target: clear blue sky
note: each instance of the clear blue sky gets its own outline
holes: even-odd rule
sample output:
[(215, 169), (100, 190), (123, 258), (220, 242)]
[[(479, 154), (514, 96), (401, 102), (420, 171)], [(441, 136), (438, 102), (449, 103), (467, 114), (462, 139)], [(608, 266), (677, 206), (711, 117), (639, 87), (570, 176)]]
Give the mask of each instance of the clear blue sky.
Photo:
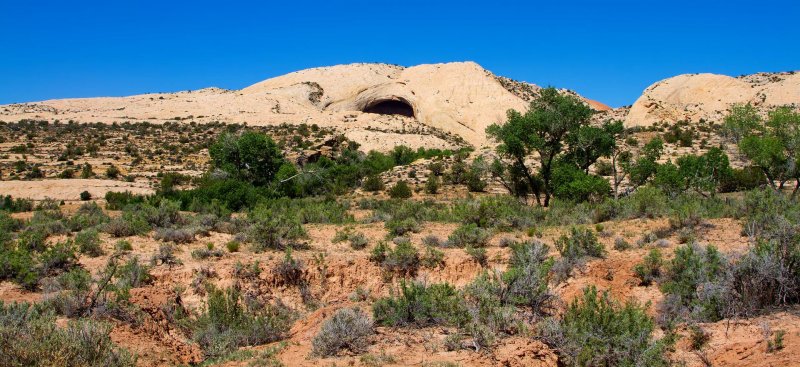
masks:
[(632, 104), (646, 86), (663, 78), (684, 73), (710, 72), (737, 75), (762, 71), (800, 70), (800, 1), (700, 1), (550, 1), (546, 2), (468, 1), (288, 1), (284, 2), (190, 1), (64, 1), (2, 0), (0, 7), (0, 104), (68, 97), (111, 96), (196, 89), (206, 87), (240, 88), (267, 78), (310, 67), (356, 62), (382, 62), (404, 65), (471, 60), (500, 75), (539, 84), (573, 89), (588, 97), (616, 106)]

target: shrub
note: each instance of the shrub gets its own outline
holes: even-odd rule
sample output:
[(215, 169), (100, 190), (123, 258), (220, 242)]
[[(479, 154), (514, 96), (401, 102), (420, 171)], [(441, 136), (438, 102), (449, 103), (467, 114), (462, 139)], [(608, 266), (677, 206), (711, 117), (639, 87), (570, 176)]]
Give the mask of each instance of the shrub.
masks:
[(384, 190), (385, 186), (382, 179), (377, 175), (369, 175), (364, 181), (362, 185), (363, 190), (369, 192), (375, 192)]
[(281, 213), (265, 207), (259, 207), (247, 215), (251, 223), (247, 232), (247, 240), (252, 244), (254, 252), (261, 252), (268, 249), (281, 250), (291, 246), (299, 245), (298, 240), (306, 236), (306, 232), (302, 225), (297, 217), (291, 216), (286, 213)]
[(113, 219), (103, 226), (103, 231), (109, 234), (113, 237), (126, 237), (146, 234), (150, 229), (150, 227), (146, 220), (140, 215), (131, 211), (124, 211), (121, 216)]
[(400, 180), (393, 186), (388, 190), (388, 194), (391, 198), (396, 199), (404, 199), (412, 197), (412, 192), (407, 182), (403, 180)]
[(136, 365), (136, 358), (125, 350), (117, 347), (110, 339), (111, 326), (87, 319), (69, 322), (63, 327), (57, 326), (55, 317), (43, 311), (38, 307), (23, 303), (17, 303), (6, 305), (0, 302), (0, 340), (4, 340), (3, 351), (0, 355), (0, 366), (49, 366), (54, 364), (66, 366), (102, 366), (119, 367)]
[(530, 308), (533, 313), (537, 315), (548, 314), (553, 308), (556, 297), (550, 290), (548, 284), (550, 277), (550, 271), (554, 263), (553, 258), (548, 255), (549, 247), (538, 241), (529, 241), (513, 246), (508, 268), (502, 277), (507, 289), (506, 295), (508, 303), (518, 306), (524, 306)]
[(420, 263), (423, 267), (430, 268), (444, 267), (445, 262), (444, 259), (444, 253), (431, 246), (427, 245), (425, 251), (425, 252), (420, 259)]
[(115, 179), (120, 175), (120, 171), (119, 170), (116, 166), (112, 165), (106, 169), (106, 177), (113, 179)]
[(193, 230), (185, 228), (160, 228), (156, 230), (153, 238), (160, 241), (167, 242), (171, 242), (177, 244), (181, 244), (190, 243), (195, 240), (195, 234)]
[(669, 361), (664, 357), (671, 341), (667, 337), (655, 341), (652, 336), (655, 326), (653, 321), (647, 314), (647, 308), (629, 301), (621, 305), (611, 299), (607, 292), (600, 295), (594, 286), (585, 289), (583, 295), (571, 303), (560, 321), (551, 321), (543, 330), (546, 342), (558, 350), (561, 361), (566, 365), (629, 366), (669, 366)]
[(83, 203), (71, 218), (68, 219), (67, 224), (70, 230), (74, 231), (78, 231), (92, 227), (98, 226), (109, 221), (110, 219), (103, 211), (101, 207), (95, 202)]
[(691, 349), (696, 351), (701, 349), (707, 345), (711, 337), (710, 333), (705, 332), (702, 328), (696, 325), (692, 325), (688, 328), (690, 333), (689, 337)]
[(77, 256), (75, 253), (75, 246), (73, 242), (69, 240), (63, 242), (59, 242), (49, 247), (40, 254), (38, 258), (40, 273), (47, 276), (53, 276), (77, 266)]
[(570, 259), (577, 259), (589, 256), (592, 257), (603, 258), (605, 255), (605, 250), (602, 244), (598, 242), (597, 238), (591, 230), (584, 228), (572, 227), (570, 231), (570, 236), (562, 235), (554, 244), (563, 257)]
[(644, 259), (642, 263), (635, 265), (633, 269), (635, 276), (640, 279), (639, 285), (644, 286), (648, 286), (657, 280), (660, 276), (663, 263), (661, 252), (657, 249), (652, 249)]
[(373, 258), (379, 262), (384, 269), (390, 272), (399, 273), (405, 275), (412, 275), (416, 273), (420, 263), (419, 252), (406, 238), (397, 242), (393, 250), (383, 243), (380, 243), (373, 251)]
[(190, 321), (190, 327), (193, 339), (200, 345), (207, 357), (218, 357), (244, 346), (265, 344), (282, 339), (286, 336), (294, 316), (286, 307), (279, 305), (273, 305), (257, 302), (245, 302), (237, 288), (230, 288), (223, 290), (212, 288), (209, 292), (208, 298), (204, 312), (195, 319)]
[(620, 237), (615, 238), (615, 239), (613, 248), (618, 251), (624, 251), (632, 248), (630, 244), (625, 239), (621, 237)]
[(403, 281), (400, 285), (400, 294), (379, 299), (372, 306), (374, 319), (379, 325), (390, 326), (398, 326), (413, 325), (419, 327), (438, 325), (462, 325), (467, 321), (469, 316), (463, 304), (463, 300), (455, 288), (448, 283), (433, 284), (429, 286), (418, 282), (408, 282)]
[(287, 248), (285, 252), (284, 259), (277, 264), (273, 269), (273, 273), (276, 278), (281, 284), (290, 285), (300, 285), (304, 280), (304, 266), (303, 262), (292, 257), (291, 249)]
[(323, 322), (320, 330), (312, 341), (312, 353), (315, 355), (325, 357), (336, 355), (340, 350), (345, 349), (353, 353), (359, 354), (366, 351), (369, 337), (373, 334), (373, 325), (372, 321), (368, 315), (358, 308), (348, 308), (338, 310), (329, 318)]
[(410, 233), (418, 233), (421, 229), (419, 224), (416, 219), (410, 218), (403, 219), (393, 219), (386, 222), (385, 226), (389, 231), (389, 236), (402, 236), (406, 235)]
[(369, 244), (368, 238), (361, 232), (353, 233), (349, 238), (350, 247), (355, 250), (365, 249)]
[(116, 274), (118, 286), (125, 288), (136, 288), (144, 285), (149, 284), (154, 280), (150, 272), (150, 267), (140, 262), (138, 257), (132, 255), (124, 264), (119, 267)]
[(191, 254), (192, 258), (197, 259), (206, 259), (211, 257), (220, 258), (223, 256), (223, 252), (219, 249), (215, 249), (213, 243), (209, 242), (206, 246), (206, 248), (197, 249), (193, 250)]
[(226, 243), (226, 248), (230, 253), (238, 252), (240, 248), (240, 244), (238, 241), (234, 240), (233, 240)]
[(80, 200), (85, 201), (91, 200), (92, 198), (92, 194), (87, 191), (82, 191), (80, 194)]
[(99, 236), (98, 231), (93, 228), (83, 230), (76, 235), (74, 240), (80, 253), (85, 254), (91, 257), (95, 257), (103, 255), (104, 252), (101, 246), (101, 242)]
[(714, 246), (709, 246), (704, 249), (694, 244), (689, 244), (676, 249), (673, 259), (664, 267), (661, 289), (674, 303), (671, 307), (662, 306), (662, 313), (669, 311), (673, 314), (664, 315), (666, 319), (677, 320), (691, 311), (694, 312), (693, 318), (716, 321), (720, 318), (718, 304), (720, 300), (715, 297), (713, 293), (701, 293), (700, 290), (708, 291), (712, 288), (705, 288), (706, 285), (711, 285), (719, 280), (727, 270), (727, 261)]
[(435, 247), (440, 247), (444, 246), (442, 240), (437, 236), (432, 234), (426, 236), (422, 238), (422, 244), (426, 246)]
[(434, 175), (429, 175), (425, 185), (425, 193), (433, 195), (437, 194), (441, 186), (440, 181), (438, 177)]
[(175, 248), (173, 244), (167, 243), (159, 246), (159, 250), (151, 259), (151, 264), (156, 265), (167, 265), (170, 267), (182, 264), (182, 262), (174, 255)]
[(133, 250), (132, 245), (129, 241), (123, 240), (118, 240), (114, 247), (116, 251), (125, 252), (131, 251)]
[(469, 255), (480, 265), (484, 267), (488, 265), (488, 258), (486, 253), (486, 249), (481, 247), (473, 247), (470, 245), (465, 246), (465, 252)]
[(470, 223), (459, 226), (448, 238), (447, 243), (447, 247), (464, 247), (468, 246), (475, 247), (484, 247), (488, 242), (490, 235), (488, 231), (478, 227), (475, 223)]

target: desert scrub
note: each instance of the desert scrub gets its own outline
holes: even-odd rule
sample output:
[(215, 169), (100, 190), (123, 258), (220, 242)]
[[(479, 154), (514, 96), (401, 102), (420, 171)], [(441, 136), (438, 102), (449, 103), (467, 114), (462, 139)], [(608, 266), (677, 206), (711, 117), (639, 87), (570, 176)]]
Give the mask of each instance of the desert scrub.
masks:
[(456, 230), (454, 230), (448, 238), (447, 243), (447, 247), (457, 247), (461, 248), (469, 246), (476, 248), (485, 246), (488, 242), (490, 234), (487, 230), (480, 228), (475, 223), (470, 223), (459, 226)]
[(368, 247), (369, 241), (363, 233), (354, 231), (352, 227), (345, 227), (345, 228), (336, 232), (332, 241), (333, 243), (337, 243), (345, 241), (349, 242), (351, 248), (355, 250), (359, 250)]
[(359, 308), (346, 308), (338, 310), (329, 318), (324, 321), (319, 331), (312, 341), (312, 354), (323, 357), (334, 356), (341, 350), (347, 350), (353, 353), (358, 354), (365, 352), (368, 346), (369, 338), (373, 333), (373, 323), (369, 316)]
[(414, 275), (417, 271), (420, 264), (420, 258), (418, 250), (413, 246), (407, 238), (397, 238), (395, 247), (393, 248), (385, 242), (379, 242), (373, 249), (370, 256), (370, 260), (379, 264), (385, 270), (389, 273), (395, 273), (407, 276)]
[(420, 259), (420, 263), (423, 267), (430, 268), (443, 268), (445, 264), (444, 256), (445, 257), (443, 252), (431, 246), (426, 246), (424, 253)]
[(158, 252), (152, 256), (151, 261), (151, 265), (155, 266), (160, 265), (166, 265), (170, 268), (177, 265), (181, 265), (182, 263), (175, 255), (175, 245), (168, 243), (159, 246)]
[(413, 218), (407, 218), (403, 219), (393, 219), (386, 222), (385, 227), (389, 230), (388, 236), (392, 237), (397, 236), (403, 236), (412, 233), (417, 233), (421, 230), (419, 222)]
[(399, 294), (378, 299), (372, 306), (375, 323), (386, 326), (398, 326), (413, 325), (419, 327), (435, 325), (462, 325), (470, 318), (464, 306), (463, 299), (452, 285), (445, 283), (428, 285), (418, 282), (408, 282), (402, 281), (400, 285)]
[(153, 239), (164, 242), (171, 242), (177, 244), (185, 244), (189, 243), (194, 242), (195, 238), (195, 234), (192, 229), (184, 228), (158, 228), (155, 232)]
[(116, 238), (133, 236), (138, 235), (142, 235), (148, 232), (151, 228), (149, 224), (142, 215), (134, 210), (124, 210), (122, 215), (109, 221), (103, 225), (103, 231)]
[(605, 250), (603, 246), (592, 231), (586, 228), (572, 227), (569, 236), (563, 234), (554, 244), (563, 257), (574, 259), (585, 257), (590, 257), (603, 258), (605, 255)]
[(206, 357), (217, 357), (231, 352), (243, 346), (259, 345), (281, 340), (286, 336), (294, 316), (292, 312), (284, 306), (266, 304), (255, 300), (246, 302), (236, 288), (228, 288), (224, 290), (211, 288), (208, 294), (208, 299), (204, 311), (194, 319), (186, 321), (191, 331), (192, 337), (202, 348)]
[(656, 248), (651, 250), (641, 263), (634, 266), (633, 271), (635, 276), (640, 279), (639, 286), (649, 286), (659, 279), (663, 262), (662, 256), (660, 250)]
[(285, 252), (283, 260), (276, 264), (272, 271), (276, 279), (278, 280), (280, 284), (291, 285), (299, 285), (305, 281), (304, 275), (305, 273), (305, 267), (303, 261), (296, 259), (292, 256), (292, 252), (290, 248), (287, 248)]
[(222, 250), (216, 249), (213, 243), (210, 242), (206, 244), (205, 248), (197, 249), (193, 250), (191, 253), (192, 258), (202, 260), (210, 258), (222, 258), (223, 254)]
[(388, 195), (393, 199), (406, 199), (412, 197), (412, 192), (407, 182), (403, 180), (399, 180), (394, 186), (390, 187), (387, 191)]
[(306, 232), (298, 218), (290, 215), (289, 213), (277, 211), (265, 206), (259, 206), (247, 215), (250, 223), (247, 233), (247, 240), (251, 243), (254, 252), (262, 252), (269, 249), (276, 250), (282, 250), (288, 247), (297, 247), (301, 245), (298, 241), (307, 236)]
[(97, 257), (104, 254), (97, 229), (91, 228), (90, 229), (86, 229), (76, 234), (74, 241), (78, 247), (79, 252), (87, 255), (91, 257)]
[(57, 327), (54, 315), (47, 313), (39, 307), (25, 303), (4, 304), (0, 300), (0, 340), (4, 341), (0, 361), (1, 366), (50, 366), (55, 364), (65, 366), (108, 366), (112, 367), (135, 366), (136, 357), (115, 345), (109, 336), (111, 326), (89, 319), (83, 319), (68, 322), (65, 327)]
[(583, 295), (572, 302), (567, 309), (561, 320), (549, 319), (542, 330), (546, 342), (559, 351), (560, 362), (569, 365), (583, 366), (587, 365), (606, 366), (669, 366), (665, 354), (672, 341), (667, 337), (655, 340), (652, 335), (656, 324), (646, 313), (647, 307), (629, 301), (622, 305), (611, 299), (607, 291), (601, 294), (593, 287), (585, 288)]
[(78, 231), (89, 228), (99, 226), (109, 221), (110, 219), (103, 211), (96, 202), (83, 203), (76, 212), (69, 219), (67, 225), (71, 231)]

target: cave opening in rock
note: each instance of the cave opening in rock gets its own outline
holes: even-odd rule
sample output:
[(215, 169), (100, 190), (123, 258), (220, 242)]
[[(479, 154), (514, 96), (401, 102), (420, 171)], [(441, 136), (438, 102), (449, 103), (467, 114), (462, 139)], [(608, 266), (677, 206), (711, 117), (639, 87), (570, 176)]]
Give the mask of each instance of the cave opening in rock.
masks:
[(400, 115), (414, 118), (414, 109), (408, 102), (401, 100), (379, 100), (367, 105), (362, 112), (389, 115)]

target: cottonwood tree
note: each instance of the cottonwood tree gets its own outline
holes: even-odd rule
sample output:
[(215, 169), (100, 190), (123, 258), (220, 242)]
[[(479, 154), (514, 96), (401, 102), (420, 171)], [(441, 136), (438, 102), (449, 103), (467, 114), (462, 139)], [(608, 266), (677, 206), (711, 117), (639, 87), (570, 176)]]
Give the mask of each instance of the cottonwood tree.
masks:
[(793, 199), (800, 188), (800, 170), (797, 166), (800, 155), (800, 114), (788, 106), (775, 109), (769, 112), (765, 125), (745, 124), (741, 132), (741, 138), (738, 143), (740, 151), (757, 167), (762, 170), (766, 177), (768, 185), (777, 191), (781, 191), (789, 180), (796, 180), (795, 187), (791, 195)]
[(223, 133), (209, 149), (210, 154), (214, 167), (226, 172), (236, 179), (248, 182), (257, 186), (261, 186), (271, 183), (280, 167), (286, 162), (282, 153), (275, 142), (269, 137), (262, 133), (247, 131), (238, 136), (230, 133)]
[[(497, 149), (498, 153), (509, 160), (510, 164), (492, 164), (492, 172), (495, 176), (499, 174), (507, 178), (504, 185), (514, 189), (514, 193), (518, 195), (532, 192), (540, 205), (548, 206), (554, 191), (553, 182), (553, 174), (557, 164), (568, 162), (586, 171), (606, 149), (602, 147), (589, 147), (587, 142), (596, 141), (607, 142), (606, 138), (595, 136), (604, 132), (604, 128), (594, 128), (588, 129), (593, 110), (577, 97), (560, 93), (553, 87), (541, 89), (539, 97), (530, 103), (529, 111), (523, 113), (513, 110), (508, 111), (506, 124), (494, 124), (487, 128), (487, 134), (499, 142)], [(527, 161), (531, 157), (538, 159), (538, 172)], [(575, 147), (570, 146), (568, 142), (575, 142)]]

